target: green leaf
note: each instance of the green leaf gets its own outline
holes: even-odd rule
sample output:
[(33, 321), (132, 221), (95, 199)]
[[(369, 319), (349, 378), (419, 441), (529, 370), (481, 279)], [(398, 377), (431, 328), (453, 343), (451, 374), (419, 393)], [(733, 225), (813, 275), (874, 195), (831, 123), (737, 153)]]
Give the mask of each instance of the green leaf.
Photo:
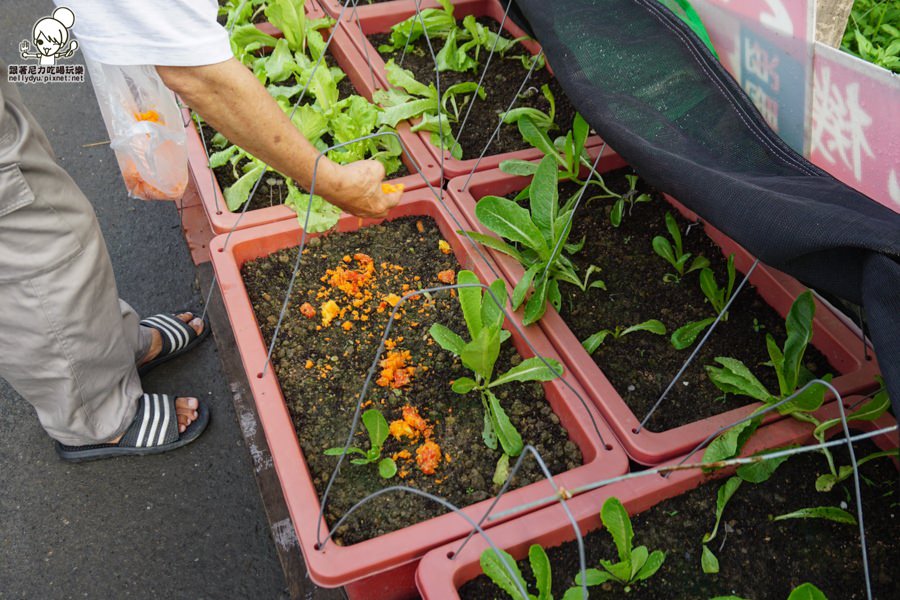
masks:
[(716, 357), (715, 361), (722, 365), (722, 368), (706, 365), (706, 371), (712, 382), (720, 389), (725, 392), (748, 396), (763, 402), (769, 402), (772, 396), (766, 389), (741, 361), (726, 357)]
[(517, 123), (519, 131), (523, 138), (530, 144), (548, 156), (552, 156), (562, 165), (563, 161), (546, 132), (537, 127), (530, 118), (526, 116), (519, 119)]
[(824, 593), (812, 584), (807, 582), (800, 585), (791, 592), (787, 600), (828, 600)]
[(431, 337), (444, 349), (458, 356), (461, 355), (466, 343), (460, 336), (442, 324), (434, 323), (429, 330)]
[[(615, 228), (619, 227), (621, 223), (625, 205), (625, 200), (622, 198), (618, 198), (615, 202), (610, 213), (610, 222)], [(664, 238), (660, 238), (663, 242), (668, 243)], [(656, 247), (654, 244), (654, 250)]]
[(486, 446), (492, 450), (496, 450), (498, 443), (497, 437), (492, 422), (492, 417), (488, 406), (486, 408), (483, 417), (483, 429), (482, 436)]
[(385, 479), (391, 479), (397, 472), (397, 467), (395, 462), (391, 457), (387, 457), (380, 460), (378, 464), (379, 475)]
[[(778, 457), (766, 459), (759, 462), (746, 464), (739, 466), (736, 471), (737, 476), (749, 483), (759, 484), (768, 480), (781, 464), (788, 460), (789, 456), (780, 456)], [(778, 451), (778, 449), (755, 454), (754, 456), (764, 456), (769, 453)]]
[(306, 24), (306, 17), (303, 3), (292, 0), (268, 0), (265, 10), (266, 18), (282, 32), (292, 50), (305, 50)]
[(378, 124), (389, 125), (387, 126), (395, 127), (401, 122), (420, 116), (426, 112), (435, 109), (436, 101), (428, 99), (415, 99), (399, 105), (383, 108), (378, 117)]
[(664, 562), (666, 556), (665, 553), (659, 550), (654, 550), (649, 556), (639, 571), (633, 576), (633, 581), (639, 581), (646, 580), (657, 572)]
[(235, 154), (240, 152), (240, 148), (231, 144), (229, 147), (209, 155), (208, 164), (211, 169), (223, 166), (229, 162), (229, 161)]
[(490, 548), (481, 553), (480, 562), (482, 570), (492, 581), (512, 598), (519, 598), (521, 594), (520, 589), (527, 590), (527, 586), (514, 558), (502, 549), (495, 550)]
[(582, 345), (589, 355), (592, 355), (612, 332), (609, 330), (602, 330), (593, 334), (583, 341)]
[(506, 453), (513, 457), (518, 456), (521, 452), (523, 448), (523, 443), (519, 433), (509, 419), (496, 396), (489, 391), (485, 390), (484, 393), (488, 399), (492, 420), (492, 424), (501, 446)]
[(499, 169), (504, 173), (517, 176), (533, 176), (539, 167), (536, 163), (528, 161), (516, 159), (510, 159), (500, 162)]
[(550, 367), (545, 366), (541, 359), (537, 357), (533, 357), (523, 360), (520, 364), (513, 367), (493, 380), (488, 387), (490, 388), (514, 381), (524, 382), (531, 381), (549, 381), (554, 379), (561, 375), (563, 371), (563, 367), (555, 359), (547, 358), (546, 360)]
[(607, 529), (612, 537), (617, 549), (620, 560), (624, 562), (629, 561), (631, 556), (633, 536), (634, 536), (632, 526), (627, 512), (617, 497), (610, 497), (604, 503), (601, 509), (601, 520), (603, 524)]
[(248, 201), (250, 193), (256, 184), (265, 172), (267, 166), (254, 160), (253, 166), (229, 187), (224, 190), (224, 197), (229, 211), (236, 212)]
[(715, 574), (719, 572), (719, 563), (717, 558), (713, 552), (704, 544), (702, 547), (701, 563), (702, 571), (707, 574)]
[(551, 593), (552, 581), (551, 566), (547, 555), (543, 548), (538, 544), (533, 544), (529, 549), (529, 560), (533, 575), (534, 575), (539, 595), (538, 596), (539, 600), (551, 600)]
[(504, 452), (498, 460), (492, 479), (492, 483), (497, 486), (501, 486), (505, 483), (509, 476), (509, 455)]
[(677, 261), (671, 244), (668, 239), (661, 236), (655, 236), (652, 241), (652, 247), (656, 253), (677, 268)]
[(734, 426), (725, 431), (714, 439), (709, 445), (705, 452), (703, 458), (704, 462), (715, 462), (736, 457), (751, 435), (754, 433), (760, 422), (760, 418), (755, 418), (744, 422)]
[(362, 414), (362, 419), (363, 423), (368, 432), (372, 449), (378, 449), (379, 454), (383, 445), (389, 434), (389, 426), (383, 414), (377, 409), (371, 409)]
[[(615, 578), (611, 575), (611, 573), (594, 568), (589, 568), (585, 570), (583, 579), (580, 572), (575, 575), (575, 583), (580, 586), (583, 583), (590, 587), (600, 585)], [(581, 587), (572, 589), (578, 589), (579, 594), (582, 592)], [(577, 598), (581, 598), (580, 594)]]
[(329, 456), (339, 456), (345, 454), (359, 454), (365, 456), (366, 452), (358, 448), (350, 446), (345, 453), (344, 447), (336, 447), (327, 449), (322, 453)]
[(475, 340), (482, 329), (481, 309), (482, 299), (482, 292), (481, 283), (477, 276), (472, 272), (467, 270), (461, 270), (457, 276), (457, 283), (463, 285), (469, 285), (472, 287), (461, 287), (457, 290), (460, 305), (472, 340)]
[(469, 236), (472, 240), (490, 248), (506, 254), (512, 257), (522, 264), (524, 259), (518, 250), (505, 242), (493, 236), (486, 235), (476, 232), (469, 231), (465, 232), (461, 230), (456, 233), (464, 233)]
[(577, 165), (577, 157), (581, 157), (586, 140), (589, 135), (590, 127), (583, 117), (578, 113), (576, 113), (573, 122), (572, 128), (574, 147), (573, 153), (576, 158), (575, 170), (575, 174), (578, 174)]
[(390, 58), (385, 65), (386, 74), (388, 81), (392, 86), (401, 88), (411, 94), (419, 97), (432, 99), (436, 109), (438, 100), (436, 88), (432, 85), (426, 85), (419, 82), (411, 71), (407, 70), (396, 64), (394, 60)]
[(704, 535), (702, 540), (704, 545), (716, 537), (717, 533), (725, 507), (742, 483), (742, 479), (738, 477), (734, 476), (728, 479), (718, 490), (717, 494), (716, 515), (715, 524), (712, 532)]
[[(872, 399), (865, 403), (856, 410), (847, 415), (847, 421), (871, 421), (877, 419), (887, 411), (890, 406), (890, 401), (886, 391), (882, 391), (874, 396)], [(835, 418), (823, 422), (814, 429), (814, 436), (819, 437), (827, 430), (841, 423), (841, 418)]]
[(630, 565), (630, 573), (628, 576), (627, 581), (634, 581), (635, 576), (641, 569), (647, 561), (649, 556), (649, 552), (646, 546), (641, 545), (632, 549), (630, 560), (628, 561)]
[(473, 340), (465, 345), (460, 355), (463, 364), (487, 381), (490, 381), (494, 365), (499, 354), (500, 343), (498, 330), (484, 328), (477, 334)]
[(699, 275), (699, 281), (701, 289), (707, 299), (717, 314), (721, 312), (726, 301), (724, 297), (725, 290), (718, 287), (713, 271), (708, 268), (704, 268)]
[(523, 317), (523, 324), (529, 325), (538, 321), (545, 314), (546, 308), (546, 302), (548, 294), (548, 280), (544, 279), (535, 289), (534, 293), (527, 301)]
[(788, 387), (789, 393), (796, 389), (800, 374), (800, 369), (806, 348), (812, 337), (812, 326), (815, 310), (815, 305), (811, 291), (807, 290), (795, 300), (788, 314), (786, 321), (787, 338), (784, 347), (784, 378)]
[(521, 243), (534, 250), (545, 259), (549, 256), (550, 251), (540, 231), (531, 219), (529, 212), (511, 200), (495, 196), (486, 196), (477, 203), (475, 209), (476, 215), (480, 222), (493, 232), (509, 240)]
[(513, 291), (512, 298), (512, 305), (514, 310), (517, 310), (524, 300), (527, 293), (538, 270), (544, 268), (544, 263), (538, 263), (528, 268), (516, 285)]
[[(288, 194), (285, 200), (285, 205), (296, 212), (300, 225), (305, 227), (308, 232), (315, 233), (324, 232), (336, 226), (342, 211), (337, 207), (329, 203), (319, 195), (312, 196), (310, 209), (310, 195), (288, 182)], [(307, 221), (307, 211), (309, 211), (309, 217)]]
[(551, 156), (545, 156), (540, 162), (537, 170), (532, 180), (530, 188), (530, 200), (531, 218), (543, 234), (545, 239), (549, 241), (555, 241), (553, 233), (559, 207), (558, 191), (557, 187), (558, 183), (558, 168), (556, 160)]
[(493, 295), (486, 290), (484, 292), (481, 308), (481, 315), (482, 327), (487, 328), (500, 329), (504, 323), (505, 317), (504, 310), (506, 306), (507, 294), (505, 283), (498, 279), (491, 283), (489, 288)]
[(667, 212), (665, 216), (665, 221), (666, 227), (674, 243), (675, 255), (679, 258), (681, 258), (683, 254), (682, 240), (680, 230), (671, 212)]
[(601, 559), (600, 562), (601, 567), (605, 569), (616, 579), (622, 583), (627, 584), (630, 578), (631, 568), (630, 561), (623, 561), (616, 563)]
[(824, 519), (843, 524), (857, 525), (857, 521), (855, 517), (846, 511), (840, 508), (832, 506), (817, 507), (805, 508), (773, 517), (772, 521), (778, 521), (790, 519), (802, 519), (811, 518)]
[(772, 365), (775, 370), (779, 384), (779, 390), (782, 397), (789, 395), (795, 390), (789, 388), (785, 379), (784, 368), (784, 357), (780, 348), (772, 335), (767, 333), (765, 337), (767, 349)]
[(689, 267), (686, 272), (689, 273), (694, 271), (706, 269), (710, 264), (709, 260), (702, 256), (696, 256)]
[(474, 380), (468, 377), (459, 377), (452, 382), (451, 389), (456, 393), (461, 394), (465, 394), (469, 392), (474, 389), (477, 384)]
[[(563, 600), (587, 600), (587, 598), (584, 594), (583, 590), (580, 586), (578, 587), (571, 587), (567, 589), (562, 599)], [(597, 569), (592, 569), (593, 571), (597, 571)], [(580, 577), (580, 573), (576, 577)]]
[(665, 335), (666, 331), (665, 325), (656, 319), (651, 319), (644, 322), (634, 325), (628, 327), (622, 331), (619, 337), (639, 331), (643, 331), (659, 335)]
[[(778, 408), (779, 414), (789, 414), (799, 412), (806, 413), (810, 413), (820, 408), (824, 401), (824, 397), (829, 388), (819, 383), (815, 383), (801, 392), (792, 400)], [(826, 382), (830, 382), (832, 378), (832, 374), (826, 374), (820, 378)]]
[(690, 322), (674, 331), (670, 340), (674, 348), (678, 350), (682, 350), (691, 346), (700, 334), (716, 320), (715, 316), (698, 321)]

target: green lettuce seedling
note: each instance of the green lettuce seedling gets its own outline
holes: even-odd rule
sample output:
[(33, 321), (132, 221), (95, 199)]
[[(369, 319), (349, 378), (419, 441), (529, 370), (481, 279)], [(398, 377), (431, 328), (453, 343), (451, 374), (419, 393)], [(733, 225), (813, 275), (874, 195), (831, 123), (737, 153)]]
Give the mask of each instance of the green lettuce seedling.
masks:
[[(639, 193), (636, 188), (639, 177), (633, 174), (626, 174), (625, 176), (630, 188), (623, 194), (618, 194), (611, 192), (603, 186), (607, 193), (612, 195), (617, 198), (610, 213), (610, 223), (615, 227), (619, 227), (622, 221), (626, 206), (628, 209), (628, 215), (631, 215), (634, 205), (651, 201), (651, 196), (646, 193)], [(608, 196), (596, 196), (599, 197), (610, 197)]]
[(665, 325), (656, 319), (652, 319), (641, 323), (627, 327), (617, 326), (612, 330), (607, 329), (601, 330), (595, 333), (582, 342), (582, 345), (589, 354), (593, 354), (606, 339), (611, 336), (614, 339), (618, 339), (632, 333), (640, 331), (648, 332), (658, 335), (665, 335), (666, 331)]
[[(528, 592), (528, 584), (524, 579), (514, 558), (502, 549), (495, 551), (490, 548), (481, 553), (480, 562), (483, 573), (512, 598), (521, 599), (521, 590)], [(529, 549), (529, 561), (536, 583), (538, 594), (528, 593), (528, 600), (554, 600), (551, 592), (552, 578), (550, 563), (546, 553), (540, 545), (534, 544)], [(504, 563), (512, 573), (513, 579), (504, 567)]]
[(361, 458), (351, 458), (350, 462), (355, 465), (361, 465), (377, 463), (380, 476), (386, 479), (393, 477), (397, 473), (397, 468), (393, 459), (389, 457), (381, 458), (383, 445), (389, 434), (389, 426), (383, 414), (378, 409), (371, 409), (362, 414), (362, 421), (370, 439), (370, 449), (366, 450), (351, 446), (345, 450), (343, 447), (336, 447), (325, 450), (324, 454), (331, 456), (350, 455), (361, 455)]
[(563, 368), (557, 361), (547, 358), (545, 364), (538, 356), (526, 359), (503, 374), (494, 376), (494, 367), (499, 355), (501, 344), (510, 337), (510, 333), (502, 328), (507, 297), (504, 283), (499, 279), (489, 286), (496, 300), (487, 293), (482, 294), (479, 280), (473, 272), (464, 270), (458, 273), (458, 284), (473, 286), (458, 288), (458, 297), (470, 337), (469, 342), (442, 324), (433, 324), (429, 331), (433, 339), (444, 349), (460, 357), (464, 366), (473, 372), (474, 377), (461, 377), (452, 382), (452, 390), (458, 394), (478, 393), (482, 401), (484, 412), (483, 440), (490, 449), (497, 449), (498, 442), (508, 456), (518, 456), (524, 447), (521, 436), (505, 412), (493, 390), (499, 386), (515, 381), (550, 381), (562, 374)]
[(652, 246), (655, 252), (669, 263), (676, 270), (677, 274), (666, 274), (665, 281), (677, 282), (685, 275), (691, 272), (701, 270), (709, 266), (709, 262), (704, 256), (696, 256), (688, 267), (688, 262), (693, 255), (683, 250), (682, 237), (674, 216), (668, 211), (665, 217), (666, 227), (672, 239), (672, 242), (662, 236), (653, 237)]
[[(605, 501), (601, 511), (601, 521), (612, 537), (618, 551), (619, 563), (600, 559), (600, 568), (586, 569), (583, 578), (580, 572), (575, 579), (577, 585), (597, 586), (609, 582), (616, 582), (624, 586), (626, 592), (631, 591), (631, 586), (654, 575), (664, 563), (665, 553), (659, 550), (649, 552), (646, 546), (632, 547), (634, 533), (627, 511), (617, 498), (611, 497)], [(566, 598), (580, 598), (582, 588), (571, 588), (566, 594)]]
[(725, 307), (731, 299), (733, 291), (736, 275), (734, 264), (734, 254), (730, 254), (727, 263), (727, 282), (725, 286), (720, 288), (711, 269), (707, 268), (702, 269), (699, 278), (701, 289), (710, 305), (715, 312), (715, 316), (696, 321), (690, 322), (676, 330), (671, 337), (671, 343), (678, 350), (684, 349), (693, 344), (699, 334), (712, 324), (721, 312), (723, 321), (727, 321), (728, 314), (724, 312)]
[(606, 289), (604, 282), (598, 279), (590, 282), (591, 275), (600, 270), (598, 266), (590, 266), (581, 279), (577, 273), (574, 265), (565, 254), (578, 252), (583, 246), (584, 238), (576, 244), (567, 243), (571, 230), (571, 220), (576, 197), (571, 198), (561, 208), (558, 195), (557, 164), (553, 156), (545, 156), (538, 165), (529, 189), (530, 204), (529, 209), (521, 207), (514, 201), (499, 196), (486, 196), (477, 203), (475, 209), (476, 216), (484, 226), (499, 236), (519, 245), (521, 250), (502, 240), (475, 232), (467, 232), (471, 238), (493, 249), (511, 256), (525, 268), (525, 273), (514, 289), (512, 297), (513, 308), (518, 309), (524, 302), (528, 291), (533, 288), (534, 292), (525, 304), (524, 321), (526, 325), (536, 322), (544, 315), (548, 301), (558, 310), (561, 306), (562, 298), (559, 288), (560, 280), (569, 283), (584, 291), (590, 288)]

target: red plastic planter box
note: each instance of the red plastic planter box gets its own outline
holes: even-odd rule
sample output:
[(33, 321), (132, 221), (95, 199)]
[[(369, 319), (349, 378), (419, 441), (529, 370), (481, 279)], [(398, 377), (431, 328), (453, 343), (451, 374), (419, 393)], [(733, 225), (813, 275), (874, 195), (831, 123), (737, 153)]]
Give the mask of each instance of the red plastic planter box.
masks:
[[(296, 213), (288, 207), (281, 205), (245, 211), (242, 218), (240, 212), (230, 212), (226, 206), (223, 193), (208, 163), (207, 154), (194, 122), (186, 128), (189, 167), (198, 189), (202, 203), (215, 233), (226, 233), (236, 228), (242, 229), (297, 217)], [(401, 158), (411, 174), (390, 181), (394, 183), (402, 183), (408, 190), (427, 187), (426, 181), (417, 172), (410, 158), (416, 163), (429, 183), (435, 186), (440, 180), (440, 171), (433, 156), (418, 136), (410, 131), (409, 123), (400, 123), (396, 129), (409, 155), (404, 153)], [(349, 78), (360, 95), (370, 99), (373, 90), (369, 74), (369, 69), (364, 60), (349, 41), (345, 32), (338, 28), (329, 48), (333, 57)], [(205, 139), (208, 149), (209, 139)]]
[[(635, 415), (586, 351), (556, 310), (549, 306), (539, 325), (603, 414), (633, 459), (644, 464), (655, 464), (690, 451), (718, 429), (742, 418), (758, 407), (757, 403), (675, 428), (659, 432), (644, 429), (635, 434), (643, 415)], [(840, 374), (831, 383), (844, 396), (873, 387), (878, 368), (875, 360), (867, 361), (861, 357), (862, 342), (835, 314), (817, 299), (813, 344)], [(487, 195), (503, 196), (519, 190), (529, 183), (530, 178), (510, 176), (495, 170), (475, 174), (465, 191), (465, 177), (455, 178), (447, 185), (450, 195), (475, 230), (490, 235), (494, 235), (481, 225), (474, 213), (475, 201)], [(750, 282), (762, 298), (784, 317), (794, 300), (806, 288), (792, 278), (760, 263), (751, 275)], [(726, 254), (735, 253), (735, 267), (742, 273), (747, 273), (754, 258), (729, 238), (705, 222), (705, 232)], [(520, 263), (500, 252), (489, 252), (509, 281), (519, 281), (524, 273)], [(608, 149), (609, 155), (602, 158), (597, 171), (604, 172), (625, 166), (625, 161)], [(688, 220), (697, 220), (697, 216), (671, 198), (666, 198)], [(784, 417), (771, 413), (766, 419), (767, 423)], [(658, 410), (666, 410), (665, 403)]]
[[(468, 524), (455, 514), (446, 514), (367, 541), (345, 547), (329, 544), (317, 551), (316, 527), (320, 506), (319, 499), (301, 450), (293, 424), (273, 369), (262, 372), (267, 350), (240, 274), (240, 267), (246, 262), (298, 244), (302, 230), (294, 219), (235, 232), (225, 246), (225, 236), (219, 236), (211, 242), (210, 251), (224, 301), (296, 532), (312, 579), (321, 586), (334, 587), (354, 583), (349, 589), (354, 597), (403, 598), (414, 595), (413, 572), (418, 559), (432, 548), (468, 534)], [(628, 467), (627, 457), (594, 407), (586, 400), (587, 408), (558, 380), (543, 384), (548, 401), (584, 455), (584, 465), (555, 477), (559, 485), (571, 487), (601, 478), (624, 473)], [(455, 232), (459, 228), (452, 220), (451, 213), (463, 224), (463, 219), (449, 201), (447, 209), (441, 207), (428, 190), (418, 190), (406, 194), (400, 204), (391, 211), (388, 219), (414, 215), (433, 217), (463, 268), (472, 269), (484, 282), (492, 279), (487, 263), (470, 255), (466, 241)], [(504, 496), (498, 506), (500, 510), (552, 494), (549, 482), (541, 481), (513, 491)], [(529, 340), (542, 355), (556, 357), (553, 347), (539, 329), (529, 330)], [(383, 221), (345, 216), (339, 222), (338, 231), (352, 231)], [(507, 320), (515, 347), (523, 357), (533, 356), (522, 338)], [(477, 521), (485, 511), (490, 501), (483, 501), (466, 508), (464, 512)], [(608, 446), (604, 446), (593, 431), (587, 411), (597, 422)], [(323, 521), (322, 530), (327, 533), (328, 527)]]
[[(695, 488), (710, 479), (699, 469), (672, 472), (668, 478), (654, 474), (634, 479), (622, 481), (576, 497), (567, 503), (583, 535), (602, 527), (599, 514), (604, 501), (613, 496), (619, 498), (631, 516), (649, 509), (659, 503)], [(458, 589), (482, 573), (479, 561), (481, 553), (490, 547), (482, 536), (474, 536), (458, 556), (453, 555), (458, 548), (458, 542), (445, 545), (430, 552), (422, 559), (416, 573), (416, 583), (422, 598), (426, 600), (459, 600)], [(518, 561), (527, 556), (530, 545), (538, 543), (547, 549), (575, 539), (571, 523), (558, 503), (531, 515), (527, 522), (515, 520), (489, 530), (488, 534), (496, 546), (507, 551)], [(748, 455), (772, 446), (775, 439), (795, 444), (811, 443), (811, 427), (792, 419), (787, 419), (759, 432), (747, 445), (744, 454)], [(852, 428), (858, 431), (873, 431), (895, 424), (894, 419), (887, 415), (877, 421), (852, 423)], [(898, 436), (895, 431), (872, 439), (882, 449), (897, 448)], [(839, 417), (837, 406), (832, 404), (818, 413), (825, 418)], [(717, 478), (733, 473), (733, 468), (716, 473)], [(845, 404), (851, 405), (861, 398), (851, 396)], [(699, 462), (703, 457), (699, 451), (690, 462)]]
[[(395, 0), (388, 2), (370, 3), (366, 0), (359, 0), (356, 9), (357, 14), (362, 17), (367, 17), (385, 10), (393, 10), (399, 7), (415, 13), (417, 0)], [(336, 18), (341, 14), (342, 5), (350, 0), (315, 0), (319, 4), (318, 9), (331, 17)], [(440, 4), (435, 0), (419, 0), (419, 6), (421, 10), (429, 8), (440, 8)], [(344, 11), (345, 18), (353, 14), (352, 2)], [(451, 0), (452, 4), (458, 5), (478, 0)], [(310, 4), (313, 0), (307, 0)]]
[[(346, 11), (339, 26), (345, 30), (364, 58), (368, 58), (380, 87), (389, 88), (385, 68), (385, 62), (378, 51), (364, 36), (389, 32), (391, 26), (406, 19), (415, 14), (415, 2), (394, 2), (383, 4), (372, 5), (369, 11), (354, 16)], [(456, 160), (445, 150), (443, 165), (446, 179), (469, 174), (477, 164), (479, 171), (498, 167), (502, 161), (512, 159), (530, 160), (542, 158), (542, 152), (533, 148), (501, 154), (490, 154), (490, 148), (483, 159), (471, 158), (463, 160)], [(454, 16), (458, 19), (468, 15), (493, 18), (498, 23), (502, 21), (505, 8), (495, 0), (467, 0), (455, 3)], [(441, 149), (431, 144), (429, 132), (419, 132), (420, 139), (439, 163)], [(504, 29), (510, 36), (519, 37), (527, 34), (507, 17)], [(541, 46), (532, 40), (524, 40), (521, 44), (534, 55), (538, 53)], [(585, 146), (594, 146), (602, 144), (602, 140), (596, 136), (590, 136)], [(490, 68), (499, 68), (496, 56)], [(472, 75), (474, 81), (478, 80), (480, 72)], [(435, 47), (435, 53), (441, 48)], [(514, 90), (506, 91), (511, 94)]]

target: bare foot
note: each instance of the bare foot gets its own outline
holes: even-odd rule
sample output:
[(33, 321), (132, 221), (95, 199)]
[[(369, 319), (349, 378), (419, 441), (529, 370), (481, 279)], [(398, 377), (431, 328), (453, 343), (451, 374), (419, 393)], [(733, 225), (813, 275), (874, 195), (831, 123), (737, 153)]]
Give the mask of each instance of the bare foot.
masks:
[[(197, 410), (199, 406), (198, 400), (193, 397), (178, 397), (175, 401), (176, 413), (178, 421), (178, 425), (179, 433), (183, 433), (190, 424), (198, 418), (198, 414)], [(119, 442), (124, 435), (124, 432), (119, 436), (108, 443), (114, 444)]]
[[(137, 366), (146, 364), (157, 357), (160, 353), (162, 349), (162, 340), (161, 333), (156, 328), (145, 328), (150, 330), (151, 334), (151, 344), (147, 353)], [(202, 319), (194, 317), (193, 313), (187, 312), (176, 316), (183, 322), (188, 324), (195, 332), (198, 336), (203, 331), (204, 323)]]

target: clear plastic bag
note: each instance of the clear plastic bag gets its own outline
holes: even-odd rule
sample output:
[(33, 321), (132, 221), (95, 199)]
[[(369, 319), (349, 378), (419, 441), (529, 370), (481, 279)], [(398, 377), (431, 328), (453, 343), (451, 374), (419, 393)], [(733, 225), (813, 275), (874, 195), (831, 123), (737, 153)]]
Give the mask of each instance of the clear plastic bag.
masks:
[(188, 163), (185, 132), (181, 114), (172, 91), (165, 86), (152, 65), (124, 66), (109, 65), (86, 59), (93, 86), (129, 196), (147, 200), (175, 200), (182, 197), (188, 180)]

